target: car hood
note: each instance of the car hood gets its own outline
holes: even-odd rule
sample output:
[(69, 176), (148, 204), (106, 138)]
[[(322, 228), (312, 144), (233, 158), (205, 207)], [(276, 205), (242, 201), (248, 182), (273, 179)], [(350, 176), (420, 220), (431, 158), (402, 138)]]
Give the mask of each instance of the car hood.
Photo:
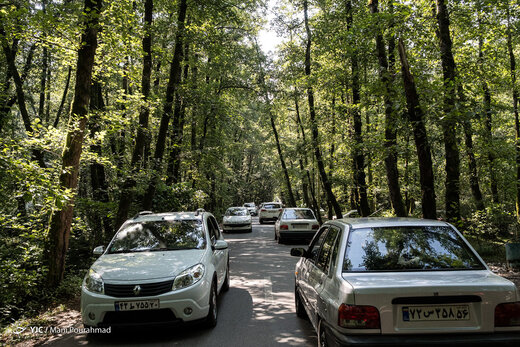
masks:
[(233, 223), (242, 222), (248, 222), (252, 219), (251, 218), (250, 216), (225, 216), (223, 219), (224, 222), (229, 222)]
[(387, 297), (433, 295), (449, 295), (466, 294), (476, 292), (482, 293), (491, 292), (508, 292), (510, 296), (516, 296), (516, 289), (513, 283), (506, 279), (494, 274), (488, 270), (473, 270), (469, 271), (442, 271), (420, 272), (401, 272), (379, 273), (343, 273), (342, 277), (351, 285), (356, 297), (356, 302), (364, 298), (368, 300), (372, 299), (376, 296), (382, 295)]
[(114, 254), (104, 254), (92, 265), (92, 269), (102, 277), (106, 281), (123, 281), (150, 280), (176, 276), (184, 270), (200, 262), (204, 254), (205, 250), (191, 249), (189, 250), (159, 251), (155, 252), (141, 252)]

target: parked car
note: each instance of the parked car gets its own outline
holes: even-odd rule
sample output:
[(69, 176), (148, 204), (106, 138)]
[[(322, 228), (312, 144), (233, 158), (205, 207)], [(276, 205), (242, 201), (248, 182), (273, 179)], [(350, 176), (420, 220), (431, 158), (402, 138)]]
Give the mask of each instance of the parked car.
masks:
[(243, 207), (246, 207), (250, 214), (250, 215), (255, 216), (259, 213), (257, 213), (257, 208), (254, 202), (249, 202), (251, 203), (244, 203)]
[(203, 320), (205, 325), (212, 327), (217, 324), (217, 294), (229, 288), (229, 262), (228, 245), (221, 234), (215, 217), (206, 211), (153, 214), (149, 212), (141, 213), (123, 224), (105, 250), (103, 246), (96, 247), (93, 253), (100, 256), (91, 267), (83, 281), (81, 297), (81, 312), (83, 325), (97, 327), (125, 325), (171, 323)]
[(279, 217), (275, 223), (275, 239), (278, 243), (282, 243), (287, 240), (306, 240), (308, 243), (313, 237), (319, 228), (319, 224), (312, 210), (308, 208), (284, 208), (280, 213)]
[(267, 202), (262, 204), (260, 209), (259, 210), (259, 223), (262, 224), (267, 221), (276, 221), (279, 215), (282, 210), (282, 204), (278, 202)]
[(223, 231), (226, 232), (239, 231), (243, 231), (252, 232), (252, 219), (250, 213), (246, 207), (229, 207), (223, 217)]
[(473, 248), (453, 226), (446, 222), (401, 218), (347, 218), (327, 222), (320, 229), (307, 249), (293, 248), (290, 254), (301, 257), (296, 266), (295, 291), (296, 312), (298, 316), (309, 318), (318, 335), (318, 346), (339, 345), (396, 345), (400, 346), (439, 345), (520, 345), (520, 299), (518, 290), (512, 282), (492, 273)]

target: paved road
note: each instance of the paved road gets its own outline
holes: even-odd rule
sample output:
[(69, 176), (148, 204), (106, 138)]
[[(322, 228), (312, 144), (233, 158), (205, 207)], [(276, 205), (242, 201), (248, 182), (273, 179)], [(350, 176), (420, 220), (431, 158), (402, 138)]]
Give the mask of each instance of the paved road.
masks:
[(164, 329), (131, 330), (116, 332), (106, 336), (66, 335), (52, 338), (44, 345), (59, 346), (83, 345), (102, 346), (112, 345), (151, 346), (245, 346), (316, 346), (316, 336), (310, 323), (296, 317), (294, 306), (294, 265), (298, 259), (290, 256), (290, 248), (295, 245), (278, 245), (274, 240), (274, 225), (259, 225), (256, 217), (252, 234), (244, 233), (224, 234), (230, 245), (230, 259), (231, 287), (229, 291), (220, 295), (218, 325), (214, 329), (206, 330), (198, 326), (187, 326)]

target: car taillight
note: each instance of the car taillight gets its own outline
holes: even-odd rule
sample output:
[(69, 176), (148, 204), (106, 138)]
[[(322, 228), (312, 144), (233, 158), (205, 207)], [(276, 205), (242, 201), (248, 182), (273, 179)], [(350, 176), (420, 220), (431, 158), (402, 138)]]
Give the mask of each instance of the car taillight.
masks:
[(346, 328), (353, 329), (380, 329), (380, 319), (379, 312), (376, 307), (371, 306), (351, 305), (341, 304), (338, 311), (338, 322), (339, 326)]
[(513, 303), (503, 303), (496, 306), (495, 311), (495, 327), (503, 327), (516, 326), (520, 326), (520, 302), (515, 302)]
[(262, 212), (265, 212), (267, 210), (265, 209), (261, 209)]
[(284, 224), (280, 225), (280, 229), (283, 230), (288, 230), (288, 225), (282, 225)]
[(277, 210), (280, 212), (283, 210), (281, 209)]
[(319, 225), (318, 224), (314, 224), (313, 226), (312, 224), (312, 229), (315, 230), (319, 229)]

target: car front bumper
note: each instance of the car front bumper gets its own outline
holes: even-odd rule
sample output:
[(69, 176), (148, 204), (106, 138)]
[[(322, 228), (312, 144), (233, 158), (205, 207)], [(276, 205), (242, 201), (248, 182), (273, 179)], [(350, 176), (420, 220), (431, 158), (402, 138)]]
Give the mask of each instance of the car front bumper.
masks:
[(355, 335), (347, 335), (343, 334), (325, 322), (322, 322), (325, 326), (328, 338), (328, 343), (333, 346), (349, 346), (353, 345), (360, 346), (439, 346), (443, 345), (452, 346), (488, 346), (492, 345), (507, 346), (518, 346), (520, 343), (520, 332), (475, 333), (471, 334), (464, 333), (456, 334), (452, 333), (436, 334), (414, 334), (384, 335), (369, 335), (365, 334)]
[[(82, 287), (81, 300), (81, 309), (82, 321), (84, 325), (96, 327), (120, 325), (135, 325), (169, 323), (194, 321), (205, 318), (208, 314), (209, 310), (209, 297), (211, 281), (203, 278), (201, 281), (192, 286), (176, 291), (172, 291), (159, 295), (154, 296), (132, 297), (114, 297), (91, 292)], [(115, 302), (140, 301), (143, 300), (159, 300), (159, 310), (116, 311), (115, 306)], [(191, 308), (191, 312), (187, 314), (190, 310), (186, 308)]]
[(223, 231), (234, 231), (247, 230), (251, 230), (252, 226), (252, 224), (250, 223), (241, 223), (239, 224), (223, 224)]

